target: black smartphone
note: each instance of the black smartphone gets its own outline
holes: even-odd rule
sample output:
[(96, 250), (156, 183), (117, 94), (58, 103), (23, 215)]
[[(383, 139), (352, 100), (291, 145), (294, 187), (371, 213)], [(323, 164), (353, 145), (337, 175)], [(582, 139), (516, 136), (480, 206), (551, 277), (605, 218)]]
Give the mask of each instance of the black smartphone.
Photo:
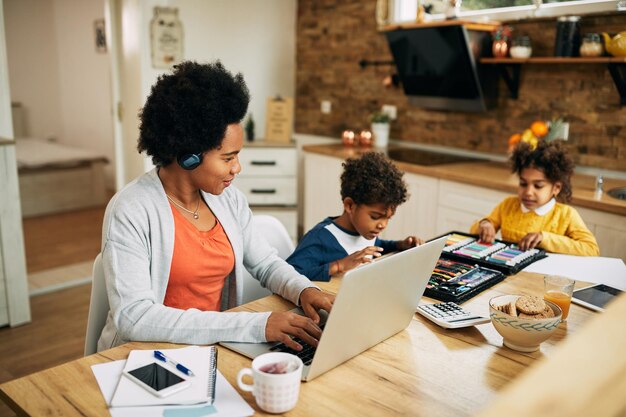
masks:
[(165, 397), (190, 386), (190, 382), (184, 378), (167, 369), (158, 363), (155, 362), (127, 371), (122, 372), (125, 376), (145, 389), (154, 395), (160, 397)]

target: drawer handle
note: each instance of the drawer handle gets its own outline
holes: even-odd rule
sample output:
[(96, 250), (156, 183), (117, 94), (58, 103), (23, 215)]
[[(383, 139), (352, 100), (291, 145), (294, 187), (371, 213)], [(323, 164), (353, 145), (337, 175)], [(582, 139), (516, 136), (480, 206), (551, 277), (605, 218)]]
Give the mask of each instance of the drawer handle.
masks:
[(251, 161), (251, 165), (264, 166), (274, 166), (276, 165), (276, 161), (253, 161), (255, 160)]
[(274, 194), (276, 193), (276, 189), (251, 189), (251, 193), (260, 194)]

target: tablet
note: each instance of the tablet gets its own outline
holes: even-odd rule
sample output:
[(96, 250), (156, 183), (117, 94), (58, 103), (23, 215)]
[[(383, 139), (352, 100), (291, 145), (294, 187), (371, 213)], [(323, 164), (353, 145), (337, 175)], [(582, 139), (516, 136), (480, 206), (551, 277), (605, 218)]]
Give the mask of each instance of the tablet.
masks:
[(597, 311), (604, 311), (607, 304), (617, 296), (623, 292), (618, 289), (602, 284), (598, 284), (592, 286), (574, 290), (572, 298), (572, 302)]

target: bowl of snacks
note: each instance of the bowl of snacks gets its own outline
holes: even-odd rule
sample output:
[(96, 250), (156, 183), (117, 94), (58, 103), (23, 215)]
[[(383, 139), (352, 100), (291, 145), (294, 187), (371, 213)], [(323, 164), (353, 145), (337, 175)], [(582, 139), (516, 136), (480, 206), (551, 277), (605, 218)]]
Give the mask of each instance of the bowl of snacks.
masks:
[(503, 344), (513, 350), (524, 352), (532, 352), (538, 350), (541, 343), (549, 338), (561, 322), (562, 311), (558, 305), (536, 296), (528, 295), (503, 295), (492, 298), (489, 302), (490, 316), (492, 323), (499, 334), (503, 336)]

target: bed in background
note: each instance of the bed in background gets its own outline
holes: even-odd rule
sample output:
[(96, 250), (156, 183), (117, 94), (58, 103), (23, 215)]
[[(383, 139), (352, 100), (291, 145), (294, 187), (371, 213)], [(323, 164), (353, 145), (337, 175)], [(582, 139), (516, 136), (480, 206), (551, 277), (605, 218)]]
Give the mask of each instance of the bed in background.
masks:
[(22, 127), (21, 106), (12, 105), (14, 120), (14, 127), (22, 217), (29, 217), (84, 208), (105, 205), (107, 197), (105, 184), (104, 167), (108, 162), (105, 156), (92, 151), (42, 139), (21, 137)]

